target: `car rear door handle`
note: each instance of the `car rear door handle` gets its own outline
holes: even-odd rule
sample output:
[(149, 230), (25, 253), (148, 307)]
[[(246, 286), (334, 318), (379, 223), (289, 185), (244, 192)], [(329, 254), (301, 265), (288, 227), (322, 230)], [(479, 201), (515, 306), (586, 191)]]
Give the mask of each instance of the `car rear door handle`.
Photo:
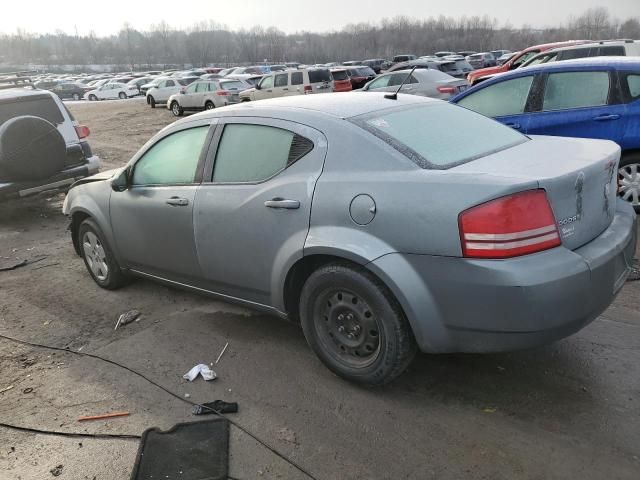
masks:
[(283, 91), (287, 91), (290, 89), (287, 88), (283, 88)]
[(620, 115), (616, 114), (605, 114), (594, 117), (593, 120), (598, 121), (603, 121), (616, 120), (620, 118)]
[(277, 197), (264, 203), (265, 207), (279, 209), (296, 209), (300, 208), (300, 202), (296, 200), (285, 199)]
[(506, 123), (505, 125), (509, 127), (517, 130), (521, 129), (521, 125), (518, 123)]
[(183, 198), (177, 197), (174, 196), (166, 200), (167, 205), (178, 206), (187, 206), (189, 205), (189, 201), (187, 198)]

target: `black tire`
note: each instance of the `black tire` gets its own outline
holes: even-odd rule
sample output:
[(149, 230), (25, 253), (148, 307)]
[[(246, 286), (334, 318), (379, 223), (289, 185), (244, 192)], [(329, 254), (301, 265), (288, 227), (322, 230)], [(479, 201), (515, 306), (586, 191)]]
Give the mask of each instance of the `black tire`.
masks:
[(149, 95), (147, 98), (149, 104), (152, 109), (155, 109), (156, 107), (156, 102), (153, 96)]
[(385, 285), (373, 275), (363, 268), (343, 263), (333, 263), (318, 269), (309, 276), (301, 292), (300, 305), (301, 323), (307, 342), (319, 358), (331, 371), (348, 380), (365, 385), (376, 386), (387, 384), (400, 375), (411, 362), (417, 351), (417, 346), (410, 326), (399, 304)]
[(118, 96), (119, 96), (119, 98), (123, 100), (127, 98), (127, 94), (123, 92), (120, 92)]
[[(632, 152), (622, 156), (619, 167), (619, 181), (620, 189), (619, 193), (622, 198), (630, 202), (634, 207), (636, 212), (640, 213), (640, 152)], [(628, 194), (628, 198), (623, 198)]]
[(91, 94), (93, 95), (89, 95), (88, 99), (91, 101), (97, 101), (98, 99), (95, 95)]
[(205, 103), (205, 110), (211, 110), (215, 108), (215, 104), (211, 101), (210, 100), (206, 102)]
[(171, 104), (171, 111), (174, 116), (178, 117), (183, 115), (184, 111), (177, 101), (173, 101)]
[(81, 99), (81, 98), (80, 94), (76, 93), (73, 93), (72, 98), (73, 100), (77, 101)]
[[(115, 290), (129, 283), (129, 279), (120, 268), (110, 247), (106, 241), (103, 233), (93, 219), (88, 218), (81, 223), (78, 229), (78, 236), (77, 240), (83, 260), (89, 273), (95, 282), (102, 288), (110, 290)], [(90, 252), (85, 249), (85, 243), (90, 238), (90, 234), (96, 237), (104, 253), (104, 262), (107, 268), (103, 278), (96, 274), (91, 265), (95, 258), (90, 257)]]
[(0, 179), (6, 181), (36, 181), (49, 178), (58, 173), (65, 168), (66, 158), (67, 153), (65, 140), (55, 126), (43, 118), (32, 116), (23, 116), (10, 119), (0, 126)]

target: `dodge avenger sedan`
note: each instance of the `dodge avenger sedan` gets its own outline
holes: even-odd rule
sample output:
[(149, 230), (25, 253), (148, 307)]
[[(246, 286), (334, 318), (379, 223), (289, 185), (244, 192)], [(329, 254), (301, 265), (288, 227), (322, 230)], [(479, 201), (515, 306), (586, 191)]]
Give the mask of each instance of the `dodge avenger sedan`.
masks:
[(636, 217), (632, 207), (616, 196), (616, 175), (621, 149), (610, 141), (527, 136), (476, 113), (441, 101), (408, 95), (342, 93), (281, 98), (204, 112), (179, 121), (160, 131), (121, 169), (81, 180), (70, 190), (62, 210), (71, 217), (72, 242), (96, 283), (107, 290), (122, 287), (131, 276), (140, 276), (200, 292), (299, 321), (309, 345), (329, 369), (348, 380), (371, 385), (385, 384), (404, 372), (418, 349), (424, 352), (492, 352), (532, 347), (566, 337), (588, 324), (607, 308), (626, 281), (635, 248)]

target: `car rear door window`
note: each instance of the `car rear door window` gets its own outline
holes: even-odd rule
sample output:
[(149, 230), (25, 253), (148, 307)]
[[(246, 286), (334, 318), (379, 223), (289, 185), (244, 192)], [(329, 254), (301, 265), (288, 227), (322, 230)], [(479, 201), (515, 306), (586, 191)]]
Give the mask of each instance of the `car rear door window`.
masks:
[(225, 128), (219, 144), (214, 166), (213, 181), (217, 183), (255, 183), (269, 179), (306, 154), (313, 148), (312, 142), (305, 138), (284, 129), (263, 125), (241, 124), (227, 124)]
[(277, 87), (286, 87), (288, 84), (288, 74), (277, 74), (279, 75), (275, 75), (275, 79), (274, 86)]
[(209, 90), (209, 83), (207, 82), (200, 82), (195, 84), (196, 86), (196, 92), (201, 93), (208, 92)]
[(608, 72), (597, 71), (599, 72), (566, 72), (554, 73), (549, 75), (546, 83), (543, 101), (543, 110), (548, 111), (597, 106), (606, 105), (609, 93), (610, 80)]
[(175, 82), (172, 80), (167, 80), (165, 86), (166, 87), (171, 87), (175, 86)]
[(527, 100), (534, 76), (530, 75), (513, 79), (490, 85), (471, 94), (463, 98), (457, 103), (461, 106), (490, 117), (496, 117), (521, 114), (524, 112)]
[(296, 85), (302, 85), (303, 83), (303, 73), (301, 72), (292, 72), (291, 75), (291, 85), (295, 86)]
[(630, 95), (633, 100), (640, 98), (640, 75), (627, 75), (626, 79), (629, 90)]
[(160, 140), (149, 149), (135, 164), (132, 181), (132, 185), (163, 185), (190, 184), (194, 182), (201, 153), (209, 130), (208, 125), (184, 130), (174, 133)]

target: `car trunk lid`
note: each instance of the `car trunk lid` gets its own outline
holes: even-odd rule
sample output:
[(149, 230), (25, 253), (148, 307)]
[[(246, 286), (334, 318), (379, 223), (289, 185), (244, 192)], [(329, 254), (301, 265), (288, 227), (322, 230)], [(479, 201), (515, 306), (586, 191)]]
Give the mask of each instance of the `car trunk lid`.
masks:
[(617, 167), (620, 156), (620, 148), (612, 142), (595, 140), (573, 139), (554, 137), (532, 137), (532, 141), (526, 142), (515, 147), (472, 161), (449, 170), (450, 172), (469, 173), (506, 177), (522, 180), (535, 180), (539, 187), (546, 191), (554, 213), (563, 245), (571, 250), (576, 249), (592, 240), (603, 232), (610, 224), (614, 216), (617, 191)]

